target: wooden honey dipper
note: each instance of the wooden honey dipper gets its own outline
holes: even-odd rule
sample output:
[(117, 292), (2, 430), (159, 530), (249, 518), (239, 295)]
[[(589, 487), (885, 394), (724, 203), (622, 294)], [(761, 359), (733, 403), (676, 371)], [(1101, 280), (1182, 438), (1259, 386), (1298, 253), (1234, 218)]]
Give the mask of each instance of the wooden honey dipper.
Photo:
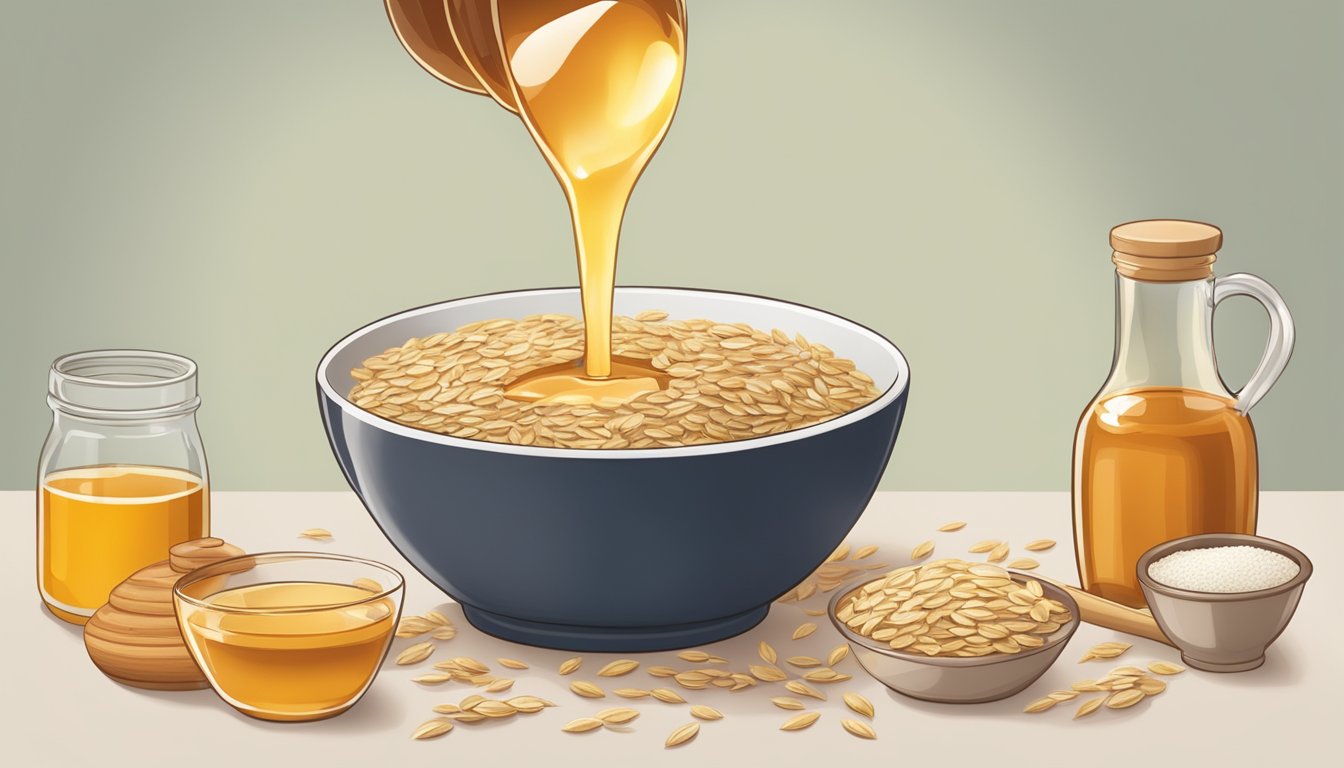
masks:
[(217, 561), (244, 554), (242, 550), (217, 538), (203, 538), (176, 544), (169, 551), (169, 558), (136, 571), (112, 590), (107, 603), (96, 612), (85, 625), (84, 640), (90, 658), (101, 671), (113, 680), (134, 687), (159, 690), (189, 690), (207, 688), (208, 684), (185, 646), (175, 615), (172, 590), (177, 580), (191, 571)]
[(1031, 578), (1054, 585), (1068, 593), (1079, 606), (1080, 620), (1094, 625), (1153, 640), (1172, 646), (1176, 645), (1164, 635), (1150, 612), (1146, 610), (1134, 608), (1099, 597), (1076, 587), (1058, 582), (1032, 573)]

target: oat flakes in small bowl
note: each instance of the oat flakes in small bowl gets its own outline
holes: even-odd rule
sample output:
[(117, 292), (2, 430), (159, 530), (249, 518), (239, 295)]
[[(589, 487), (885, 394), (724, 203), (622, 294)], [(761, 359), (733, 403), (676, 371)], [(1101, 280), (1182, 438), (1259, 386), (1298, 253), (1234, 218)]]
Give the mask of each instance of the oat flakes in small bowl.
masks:
[(1025, 574), (1005, 570), (995, 565), (948, 559), (900, 568), (872, 580), (839, 590), (830, 603), (828, 613), (834, 625), (850, 644), (859, 663), (871, 676), (899, 693), (922, 700), (947, 703), (979, 703), (1003, 699), (1020, 692), (1040, 677), (1056, 660), (1079, 624), (1077, 604), (1066, 592)]

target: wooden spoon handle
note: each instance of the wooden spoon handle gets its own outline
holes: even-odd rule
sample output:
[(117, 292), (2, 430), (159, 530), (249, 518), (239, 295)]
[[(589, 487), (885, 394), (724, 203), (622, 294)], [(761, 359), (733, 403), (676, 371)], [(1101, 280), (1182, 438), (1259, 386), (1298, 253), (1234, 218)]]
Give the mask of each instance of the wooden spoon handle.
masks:
[(1137, 609), (1107, 600), (1073, 586), (1061, 583), (1033, 574), (1033, 577), (1052, 584), (1067, 592), (1078, 603), (1081, 620), (1091, 624), (1142, 637), (1173, 646), (1175, 645), (1163, 633), (1150, 613), (1145, 610)]

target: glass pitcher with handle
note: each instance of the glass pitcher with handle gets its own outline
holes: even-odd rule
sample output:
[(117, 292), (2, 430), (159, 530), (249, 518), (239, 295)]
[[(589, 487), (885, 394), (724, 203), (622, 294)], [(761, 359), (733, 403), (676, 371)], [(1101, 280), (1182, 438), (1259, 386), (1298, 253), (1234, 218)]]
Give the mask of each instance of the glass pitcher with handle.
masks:
[[(1193, 221), (1154, 220), (1132, 222), (1115, 227), (1110, 236), (1116, 273), (1116, 345), (1111, 374), (1080, 417), (1074, 444), (1072, 485), (1077, 558), (1082, 588), (1107, 599), (1135, 607), (1146, 605), (1134, 571), (1139, 557), (1152, 546), (1183, 536), (1216, 532), (1255, 533), (1257, 514), (1258, 467), (1255, 435), (1248, 413), (1279, 377), (1291, 356), (1294, 334), (1290, 313), (1279, 294), (1264, 280), (1245, 273), (1214, 278), (1212, 267), (1223, 238), (1219, 228)], [(1250, 296), (1263, 304), (1270, 318), (1269, 343), (1259, 364), (1241, 391), (1230, 392), (1218, 373), (1213, 346), (1213, 313), (1220, 301), (1236, 295)]]

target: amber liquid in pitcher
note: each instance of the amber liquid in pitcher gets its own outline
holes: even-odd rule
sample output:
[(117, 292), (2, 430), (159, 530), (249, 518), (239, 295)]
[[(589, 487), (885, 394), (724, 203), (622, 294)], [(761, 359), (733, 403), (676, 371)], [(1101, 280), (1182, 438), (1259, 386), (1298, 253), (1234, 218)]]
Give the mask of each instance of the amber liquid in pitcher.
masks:
[(40, 490), (43, 539), (40, 543), (39, 579), (42, 593), (52, 611), (67, 621), (84, 624), (89, 616), (72, 613), (71, 609), (91, 613), (106, 602), (111, 589), (139, 568), (164, 559), (169, 548), (178, 543), (208, 535), (208, 503), (205, 485), (199, 476), (183, 470), (151, 466), (105, 465), (54, 471), (45, 477)]
[(584, 403), (607, 399), (626, 400), (662, 388), (667, 377), (644, 362), (623, 361), (613, 368), (611, 341), (612, 308), (618, 239), (624, 212), (633, 187), (668, 130), (680, 96), (685, 46), (684, 20), (678, 0), (620, 0), (601, 2), (570, 0), (558, 4), (566, 13), (558, 13), (556, 0), (518, 0), (498, 9), (498, 21), (521, 115), (567, 194), (575, 233), (585, 329), (585, 357), (581, 369), (548, 371), (506, 391), (506, 397), (524, 401)]
[[(181, 601), (179, 620), (185, 639), (191, 644), (216, 689), (236, 707), (266, 719), (310, 719), (313, 713), (336, 712), (350, 705), (368, 687), (389, 645), (396, 617), (395, 605), (387, 598), (366, 603), (370, 591), (357, 586), (318, 582), (277, 582), (230, 588), (203, 599), (204, 606)], [(229, 608), (256, 611), (251, 613), (220, 610)], [(304, 610), (285, 612), (299, 605)]]
[(1176, 387), (1144, 387), (1103, 394), (1081, 417), (1075, 449), (1076, 540), (1083, 589), (1107, 599), (1138, 608), (1147, 605), (1135, 576), (1135, 562), (1149, 548), (1173, 539), (1201, 533), (1254, 531), (1256, 526), (1257, 461), (1254, 431), (1249, 418), (1237, 410), (1232, 399), (1192, 389)]

